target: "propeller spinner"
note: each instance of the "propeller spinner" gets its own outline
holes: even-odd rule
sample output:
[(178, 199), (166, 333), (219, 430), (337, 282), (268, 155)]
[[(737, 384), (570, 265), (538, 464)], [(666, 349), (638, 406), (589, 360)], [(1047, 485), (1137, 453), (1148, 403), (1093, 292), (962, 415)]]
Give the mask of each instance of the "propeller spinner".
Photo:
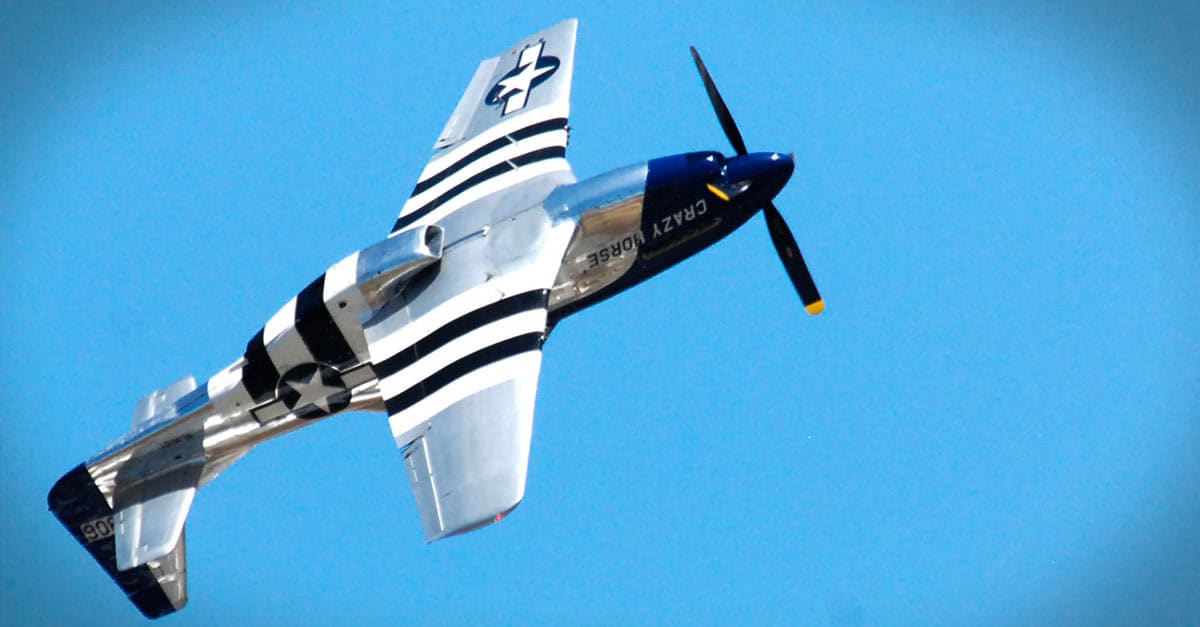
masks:
[[(807, 312), (812, 315), (820, 314), (824, 309), (824, 303), (790, 229), (781, 214), (771, 201), (762, 208), (770, 236), (779, 257), (792, 282), (801, 298)], [(744, 140), (729, 110), (695, 47), (690, 47), (691, 53), (703, 81), (710, 100), (724, 132), (739, 157), (748, 154)]]

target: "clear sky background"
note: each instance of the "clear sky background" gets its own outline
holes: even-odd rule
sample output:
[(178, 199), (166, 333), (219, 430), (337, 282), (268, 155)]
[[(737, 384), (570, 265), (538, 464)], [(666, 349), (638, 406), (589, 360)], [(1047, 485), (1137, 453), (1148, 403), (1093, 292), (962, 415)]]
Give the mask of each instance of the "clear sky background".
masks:
[(443, 3), (436, 9), (381, 3), (273, 5), (230, 1), (199, 8), (117, 3), (5, 4), (0, 10), (0, 522), (0, 622), (7, 624), (140, 624), (141, 616), (46, 510), (45, 493), (59, 476), (124, 433), (140, 396), (192, 372), (202, 380), (238, 356), (247, 340), (278, 307), (334, 261), (385, 236), (478, 61), (563, 18), (580, 17), (569, 159), (580, 178), (660, 155), (727, 147), (687, 51), (701, 49), (752, 150), (796, 151), (796, 174), (776, 202), (792, 225), (829, 306), (820, 318), (805, 315), (772, 249), (761, 218), (668, 273), (562, 323), (546, 345), (526, 501), (501, 525), (426, 546), (402, 466), (383, 415), (346, 414), (261, 446), (198, 494), (187, 526), (190, 605), (163, 624), (644, 622), (869, 624), (1200, 623), (1200, 41), (1197, 3), (1037, 3), (879, 2), (540, 6), (535, 3)]

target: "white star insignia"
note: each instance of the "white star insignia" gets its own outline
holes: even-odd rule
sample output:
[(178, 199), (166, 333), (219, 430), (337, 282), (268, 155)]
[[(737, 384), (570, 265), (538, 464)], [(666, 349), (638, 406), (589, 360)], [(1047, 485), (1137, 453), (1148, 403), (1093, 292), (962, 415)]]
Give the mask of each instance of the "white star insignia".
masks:
[(326, 413), (330, 411), (329, 398), (334, 394), (343, 391), (340, 387), (326, 385), (322, 379), (320, 368), (312, 372), (307, 381), (297, 381), (289, 380), (288, 385), (300, 394), (300, 398), (295, 402), (294, 409), (300, 409), (308, 405), (314, 405)]
[(505, 102), (503, 115), (522, 109), (526, 104), (531, 84), (537, 78), (553, 71), (554, 67), (537, 68), (537, 62), (540, 58), (544, 43), (540, 41), (537, 45), (526, 47), (521, 53), (517, 65), (518, 73), (510, 77), (500, 80), (498, 84), (501, 89), (496, 98)]

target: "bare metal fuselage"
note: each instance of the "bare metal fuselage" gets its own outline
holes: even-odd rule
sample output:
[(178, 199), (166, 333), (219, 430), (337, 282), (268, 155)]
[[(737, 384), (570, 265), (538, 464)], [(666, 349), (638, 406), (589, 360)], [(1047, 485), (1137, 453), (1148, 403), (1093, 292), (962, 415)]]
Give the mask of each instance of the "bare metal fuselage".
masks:
[[(333, 414), (349, 410), (384, 411), (361, 326), (381, 308), (403, 301), (404, 287), (423, 273), (434, 272), (443, 252), (473, 237), (502, 237), (507, 217), (527, 211), (543, 211), (554, 221), (572, 221), (576, 228), (549, 296), (550, 324), (665, 270), (731, 232), (752, 215), (760, 196), (773, 196), (791, 172), (790, 158), (785, 173), (765, 182), (754, 196), (727, 203), (715, 198), (706, 186), (727, 178), (724, 158), (717, 153), (688, 153), (623, 167), (578, 183), (564, 178), (538, 203), (513, 212), (478, 216), (465, 207), (443, 226), (417, 226), (343, 258), (276, 313), (248, 344), (245, 353), (202, 385), (172, 401), (86, 464), (90, 473), (106, 497), (112, 501), (117, 485), (151, 481), (171, 467), (203, 461), (196, 487), (204, 485), (257, 444)], [(286, 384), (298, 368), (301, 376), (325, 378), (330, 396), (301, 404)], [(137, 472), (121, 471), (132, 460), (139, 460)]]
[[(190, 376), (147, 396), (138, 405), (131, 430), (121, 439), (63, 477), (50, 494), (50, 508), (125, 590), (162, 589), (174, 604), (186, 598), (183, 526), (194, 493), (259, 443), (337, 413), (356, 410), (385, 411), (364, 330), (372, 317), (405, 309), (409, 292), (417, 292), (438, 274), (443, 257), (478, 238), (488, 238), (492, 248), (520, 253), (530, 240), (523, 223), (573, 224), (573, 233), (548, 296), (547, 334), (559, 320), (659, 273), (731, 233), (774, 196), (792, 174), (792, 160), (776, 153), (759, 153), (727, 160), (718, 153), (702, 152), (659, 158), (576, 183), (568, 171), (546, 176), (478, 208), (467, 205), (435, 224), (418, 224), (340, 260), (289, 301), (250, 339), (242, 356), (198, 387)], [(521, 219), (526, 212), (540, 212), (539, 220)]]
[[(107, 499), (113, 500), (119, 483), (124, 488), (137, 482), (152, 482), (175, 467), (201, 464), (196, 487), (203, 486), (257, 444), (342, 411), (384, 411), (361, 326), (377, 311), (402, 295), (405, 286), (421, 272), (433, 271), (443, 252), (471, 237), (496, 237), (504, 227), (502, 218), (497, 225), (482, 223), (457, 228), (457, 234), (438, 226), (420, 226), (400, 233), (342, 259), (322, 274), (321, 302), (304, 308), (302, 295), (292, 299), (267, 322), (240, 357), (196, 388), (189, 378), (176, 383), (175, 397), (86, 464), (89, 472)], [(631, 270), (642, 242), (641, 223), (647, 167), (645, 163), (623, 168), (586, 181), (561, 185), (542, 203), (521, 211), (546, 211), (555, 220), (569, 220), (578, 224), (549, 299), (552, 314), (596, 297)], [(316, 362), (335, 370), (343, 383), (324, 405), (286, 403), (287, 388), (279, 385), (291, 370)], [(314, 353), (321, 340), (305, 333), (306, 317), (325, 317), (325, 334), (341, 334), (350, 350), (343, 350), (337, 363), (322, 363)], [(267, 366), (284, 376), (269, 386), (256, 386), (250, 379)], [(169, 394), (170, 386), (150, 395)], [(126, 469), (136, 460), (136, 474)]]

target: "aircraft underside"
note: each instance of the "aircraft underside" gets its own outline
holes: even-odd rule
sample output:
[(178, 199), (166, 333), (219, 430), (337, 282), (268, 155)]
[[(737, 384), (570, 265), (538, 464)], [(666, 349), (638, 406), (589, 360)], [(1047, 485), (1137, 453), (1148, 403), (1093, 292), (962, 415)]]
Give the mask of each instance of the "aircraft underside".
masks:
[(694, 58), (737, 157), (699, 151), (655, 159), (577, 182), (565, 158), (576, 23), (572, 19), (525, 39), (505, 55), (483, 61), (435, 145), (435, 151), (387, 238), (339, 260), (291, 299), (251, 337), (240, 357), (199, 386), (188, 376), (141, 399), (127, 435), (62, 477), (48, 493), (49, 508), (146, 617), (158, 617), (182, 608), (187, 600), (185, 522), (196, 492), (262, 441), (346, 411), (382, 411), (401, 452), (427, 542), (466, 532), (499, 520), (523, 499), (542, 347), (549, 332), (561, 319), (650, 278), (721, 239), (763, 209), (783, 262), (812, 313), (823, 307), (792, 238), (770, 201), (792, 176), (793, 159), (778, 153), (747, 153), (698, 55)]

